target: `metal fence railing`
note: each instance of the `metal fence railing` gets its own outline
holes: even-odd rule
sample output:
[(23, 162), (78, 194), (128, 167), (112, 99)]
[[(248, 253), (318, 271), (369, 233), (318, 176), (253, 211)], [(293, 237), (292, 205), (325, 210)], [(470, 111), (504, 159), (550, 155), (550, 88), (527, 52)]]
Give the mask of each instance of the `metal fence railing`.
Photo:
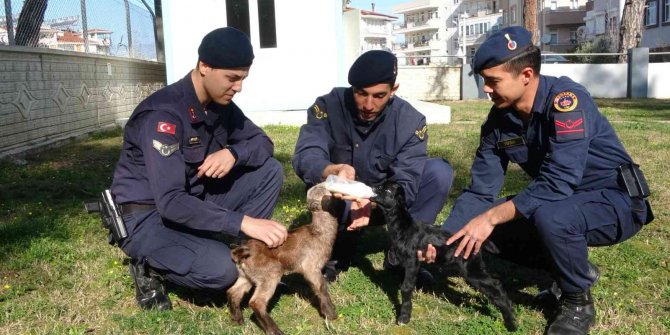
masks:
[(157, 60), (157, 54), (154, 30), (154, 1), (130, 0), (4, 0), (4, 4), (0, 2), (0, 45), (35, 47), (150, 60)]

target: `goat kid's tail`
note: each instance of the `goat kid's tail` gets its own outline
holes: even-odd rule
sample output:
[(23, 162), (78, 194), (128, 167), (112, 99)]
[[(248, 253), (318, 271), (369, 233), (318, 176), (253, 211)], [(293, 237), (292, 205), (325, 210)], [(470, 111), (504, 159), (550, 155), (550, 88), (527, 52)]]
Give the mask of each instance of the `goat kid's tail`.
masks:
[(244, 245), (234, 248), (231, 252), (231, 257), (234, 263), (239, 264), (243, 261), (251, 256), (251, 252), (248, 246)]

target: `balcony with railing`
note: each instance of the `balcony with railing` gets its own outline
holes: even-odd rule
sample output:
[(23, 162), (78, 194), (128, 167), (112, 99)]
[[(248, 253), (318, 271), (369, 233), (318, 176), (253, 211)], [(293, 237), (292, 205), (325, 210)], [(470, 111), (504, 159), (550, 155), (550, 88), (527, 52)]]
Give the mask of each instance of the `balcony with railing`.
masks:
[(437, 9), (440, 5), (440, 0), (415, 0), (415, 1), (403, 3), (393, 6), (393, 14), (406, 14), (422, 10), (431, 9)]
[(439, 18), (433, 18), (428, 20), (416, 22), (408, 22), (395, 26), (393, 32), (399, 34), (415, 32), (430, 30), (439, 30), (441, 22)]
[(443, 43), (438, 40), (430, 40), (426, 41), (410, 43), (394, 44), (393, 48), (396, 51), (410, 51), (414, 52), (434, 50), (439, 50)]
[(543, 17), (546, 27), (554, 26), (575, 26), (584, 25), (584, 18), (586, 15), (586, 11), (584, 7), (578, 9), (567, 9), (560, 8), (556, 10), (544, 9), (541, 13), (541, 20)]

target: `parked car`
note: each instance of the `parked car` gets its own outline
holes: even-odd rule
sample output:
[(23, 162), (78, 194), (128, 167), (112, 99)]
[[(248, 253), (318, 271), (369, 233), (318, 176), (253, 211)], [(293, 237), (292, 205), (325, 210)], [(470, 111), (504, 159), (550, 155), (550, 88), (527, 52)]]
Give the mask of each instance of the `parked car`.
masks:
[(561, 55), (550, 52), (542, 52), (541, 57), (541, 61), (542, 63), (551, 64), (572, 63), (572, 62), (563, 56)]

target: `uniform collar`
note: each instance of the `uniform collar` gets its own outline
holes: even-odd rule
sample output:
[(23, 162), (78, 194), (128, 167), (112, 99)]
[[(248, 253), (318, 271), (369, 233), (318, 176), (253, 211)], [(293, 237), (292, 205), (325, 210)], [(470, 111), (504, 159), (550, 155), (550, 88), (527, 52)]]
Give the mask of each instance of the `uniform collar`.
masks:
[(545, 108), (547, 98), (552, 98), (547, 96), (547, 92), (550, 88), (547, 76), (540, 75), (538, 88), (536, 92), (534, 101), (532, 109), (532, 113), (536, 113), (541, 114), (545, 113)]
[(206, 116), (204, 108), (201, 105), (197, 96), (192, 79), (191, 74), (191, 70), (183, 79), (185, 83), (183, 86), (183, 91), (185, 99), (185, 105), (183, 105), (185, 109), (183, 112), (187, 114), (189, 119), (192, 124), (199, 123), (205, 121), (207, 117)]

